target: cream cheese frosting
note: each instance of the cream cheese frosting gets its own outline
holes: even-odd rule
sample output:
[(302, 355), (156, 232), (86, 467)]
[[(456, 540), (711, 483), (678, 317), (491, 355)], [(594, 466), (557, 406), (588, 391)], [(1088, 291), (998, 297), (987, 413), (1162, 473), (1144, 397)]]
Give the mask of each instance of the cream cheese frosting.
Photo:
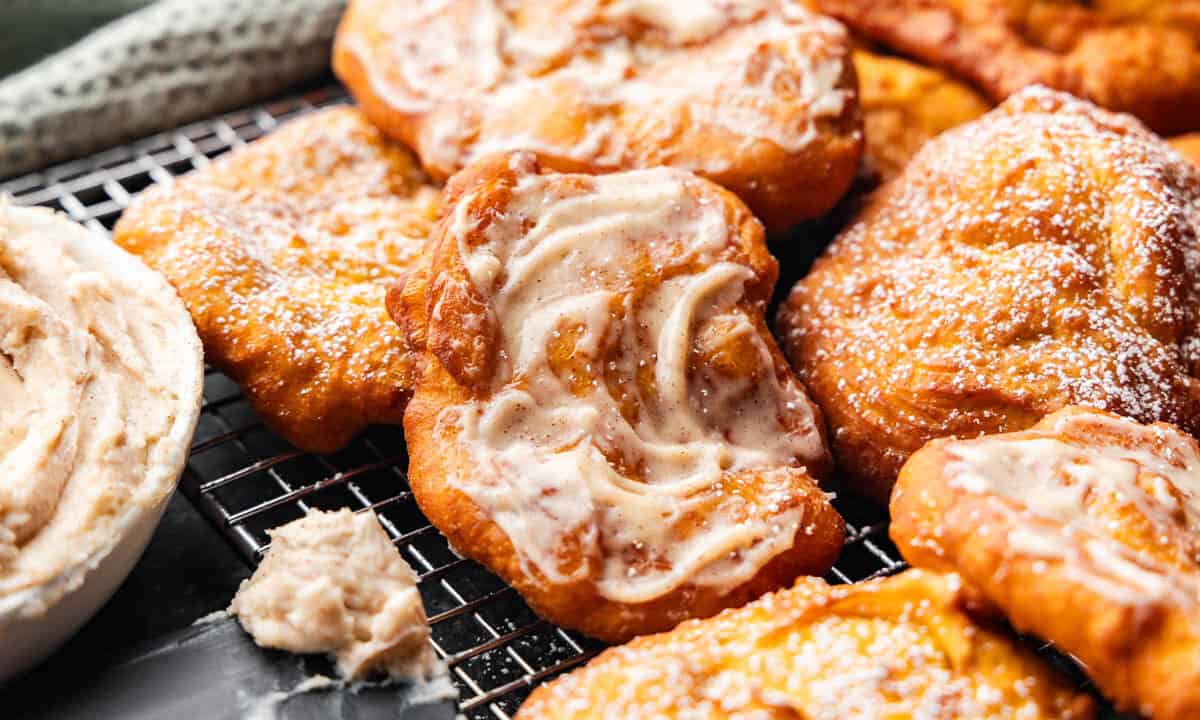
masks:
[(1059, 415), (1045, 430), (1050, 434), (1068, 432), (1072, 427), (1105, 428), (1107, 437), (1123, 439), (1082, 445), (1051, 437), (988, 436), (945, 446), (952, 459), (946, 467), (951, 487), (979, 495), (992, 495), (1010, 502), (996, 502), (993, 507), (1012, 516), (1023, 515), (1026, 522), (1016, 522), (1006, 538), (1012, 551), (1029, 557), (1068, 561), (1064, 568), (1074, 579), (1115, 602), (1132, 605), (1163, 600), (1200, 610), (1200, 579), (1192, 572), (1183, 572), (1120, 542), (1108, 516), (1087, 511), (1092, 504), (1113, 503), (1133, 506), (1166, 548), (1181, 531), (1193, 537), (1200, 535), (1200, 453), (1195, 443), (1180, 431), (1162, 424), (1145, 426), (1128, 419), (1088, 412)]
[[(396, 67), (385, 67), (362, 39), (352, 34), (339, 36), (339, 44), (371, 69), (372, 91), (394, 108), (415, 115), (434, 111), (442, 103), (468, 100), (481, 104), (471, 112), (487, 118), (506, 108), (536, 106), (539, 96), (569, 88), (590, 108), (618, 108), (625, 105), (648, 108), (641, 125), (668, 140), (679, 133), (681, 123), (700, 122), (725, 129), (749, 146), (763, 138), (795, 153), (819, 138), (819, 121), (840, 115), (851, 93), (841, 83), (846, 58), (814, 49), (844, 43), (845, 31), (836, 21), (811, 13), (796, 0), (589, 0), (567, 3), (516, 3), (503, 0), (473, 0), (457, 7), (438, 0), (380, 2), (361, 0), (361, 12), (375, 15), (378, 32), (394, 39)], [(496, 152), (523, 149), (577, 161), (624, 168), (630, 138), (613, 113), (601, 113), (583, 135), (564, 145), (517, 128), (500, 129), (480, 139), (467, 132), (460, 112), (437, 113), (420, 138), (423, 160), (432, 174), (446, 177), (470, 162)], [(809, 114), (798, 124), (793, 115), (769, 111), (785, 95), (796, 97)], [(701, 118), (699, 108), (686, 113), (679, 109), (706, 99), (719, 86), (723, 102)], [(685, 52), (702, 43), (712, 43), (700, 64)], [(719, 172), (726, 169), (696, 157), (695, 171)], [(653, 35), (652, 42), (631, 41), (632, 26)], [(792, 49), (786, 60), (768, 49), (775, 44)], [(798, 73), (789, 63), (802, 64)]]
[(429, 642), (430, 634), (414, 571), (406, 564), (373, 514), (341, 510), (334, 512), (312, 511), (306, 516), (271, 531), (272, 545), (253, 576), (243, 583), (228, 609), (260, 646), (307, 654), (322, 653), (333, 655), (340, 673), (349, 680), (362, 680), (381, 670), (393, 679), (422, 680), (444, 671)]
[[(767, 562), (792, 548), (796, 537), (812, 520), (796, 500), (796, 472), (823, 460), (826, 452), (815, 413), (797, 380), (777, 373), (775, 355), (743, 306), (755, 276), (749, 265), (725, 259), (731, 231), (724, 207), (699, 191), (700, 179), (680, 170), (662, 168), (588, 178), (592, 192), (561, 195), (557, 176), (528, 174), (514, 187), (506, 211), (487, 228), (487, 242), (469, 245), (472, 199), (461, 200), (449, 228), (472, 284), (491, 308), (499, 326), (500, 362), (489, 397), (443, 408), (437, 422), (453, 424), (479, 471), (454, 474), (446, 480), (484, 509), (511, 539), (522, 561), (555, 582), (569, 582), (586, 567), (561, 568), (558, 551), (567, 537), (583, 532), (584, 555), (604, 558), (597, 586), (603, 598), (634, 604), (659, 598), (687, 583), (727, 590), (751, 579)], [(735, 377), (698, 358), (695, 351), (712, 332), (723, 342), (734, 336), (753, 374)], [(649, 262), (668, 277), (642, 296), (629, 290), (638, 279), (637, 253), (649, 246)], [(550, 356), (550, 347), (573, 342), (573, 361), (586, 365), (587, 374), (564, 376)], [(633, 380), (652, 372), (653, 395), (639, 399)], [(759, 484), (750, 492), (732, 479), (740, 473), (757, 474)]]
[(0, 645), (4, 634), (3, 613), (37, 616), (80, 583), (140, 517), (160, 511), (181, 471), (199, 410), (203, 368), (200, 343), (184, 307), (166, 281), (108, 241), (49, 209), (13, 207), (0, 197)]

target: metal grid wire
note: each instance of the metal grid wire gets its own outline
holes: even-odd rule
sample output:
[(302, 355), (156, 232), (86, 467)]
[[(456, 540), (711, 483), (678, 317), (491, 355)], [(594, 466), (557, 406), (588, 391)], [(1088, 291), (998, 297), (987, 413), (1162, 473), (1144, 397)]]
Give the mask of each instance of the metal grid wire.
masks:
[[(400, 428), (374, 427), (339, 452), (323, 456), (300, 452), (266, 429), (229, 378), (209, 368), (204, 382), (204, 406), (180, 489), (253, 567), (270, 543), (265, 531), (302, 516), (310, 508), (372, 510), (418, 574), (437, 652), (448, 662), (460, 692), (462, 712), (469, 718), (509, 718), (536, 683), (587, 661), (604, 645), (538, 619), (512, 589), (478, 565), (457, 555), (421, 514), (407, 488), (405, 446)], [(95, 230), (108, 233), (133, 195), (150, 185), (206, 165), (210, 159), (269, 132), (285, 119), (348, 100), (341, 87), (333, 85), (192, 124), (99, 154), (0, 183), (0, 194), (12, 194), (18, 203), (53, 207)], [(840, 584), (898, 572), (905, 565), (887, 536), (886, 516), (882, 510), (841, 498), (834, 503), (847, 520), (849, 536), (841, 558), (826, 579)], [(1059, 659), (1059, 666), (1071, 671), (1070, 662)]]

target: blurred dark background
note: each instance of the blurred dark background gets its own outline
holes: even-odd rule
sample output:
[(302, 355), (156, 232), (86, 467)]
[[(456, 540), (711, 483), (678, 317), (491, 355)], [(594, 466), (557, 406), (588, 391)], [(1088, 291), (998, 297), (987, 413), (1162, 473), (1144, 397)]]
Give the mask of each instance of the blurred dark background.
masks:
[(150, 4), (153, 0), (0, 0), (0, 77), (6, 76), (42, 58), (66, 47), (97, 27), (131, 11)]

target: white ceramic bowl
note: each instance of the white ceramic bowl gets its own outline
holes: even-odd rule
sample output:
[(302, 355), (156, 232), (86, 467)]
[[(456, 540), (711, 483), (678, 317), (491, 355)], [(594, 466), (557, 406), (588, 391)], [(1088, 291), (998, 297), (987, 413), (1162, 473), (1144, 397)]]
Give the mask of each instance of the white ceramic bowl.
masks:
[(98, 611), (122, 583), (137, 562), (159, 522), (185, 464), (200, 411), (203, 379), (202, 350), (185, 308), (165, 279), (104, 237), (99, 236), (49, 210), (8, 206), (0, 197), (0, 214), (6, 213), (26, 230), (56, 234), (65, 238), (68, 250), (86, 267), (99, 269), (175, 304), (170, 313), (189, 330), (179, 333), (179, 347), (163, 348), (179, 366), (180, 397), (184, 399), (164, 440), (167, 458), (148, 471), (141, 486), (149, 491), (141, 503), (131, 503), (106, 537), (77, 562), (66, 567), (46, 583), (0, 599), (0, 684), (26, 671), (56, 650)]
[(0, 600), (0, 632), (4, 645), (0, 653), (0, 685), (31, 668), (49, 656), (79, 630), (110, 598), (125, 579), (141, 556), (161, 517), (167, 503), (166, 498), (156, 510), (137, 514), (130, 522), (124, 532), (107, 553), (97, 553), (90, 564), (71, 567), (55, 580), (75, 586), (41, 614), (27, 616), (24, 611), (26, 606), (37, 601), (33, 594)]

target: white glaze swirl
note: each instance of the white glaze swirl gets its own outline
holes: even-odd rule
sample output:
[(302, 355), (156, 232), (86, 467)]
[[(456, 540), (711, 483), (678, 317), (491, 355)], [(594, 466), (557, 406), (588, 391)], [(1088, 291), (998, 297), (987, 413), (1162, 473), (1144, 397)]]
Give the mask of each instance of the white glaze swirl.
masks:
[[(722, 129), (748, 147), (765, 139), (792, 153), (800, 152), (819, 137), (818, 120), (839, 116), (853, 93), (841, 82), (848, 58), (827, 48), (844, 46), (845, 30), (835, 21), (811, 13), (796, 0), (596, 0), (538, 3), (503, 0), (408, 0), (358, 0), (353, 11), (373, 19), (373, 32), (386, 39), (386, 59), (359, 34), (340, 34), (337, 43), (367, 69), (372, 93), (400, 113), (426, 117), (427, 123), (413, 142), (429, 171), (443, 177), (488, 154), (518, 149), (610, 167), (630, 167), (632, 136), (654, 136), (668, 142), (687, 123)], [(440, 107), (462, 102), (472, 118), (500, 117), (513, 108), (527, 107), (536, 115), (540, 99), (550, 95), (578, 97), (588, 118), (581, 134), (558, 139), (535, 129), (536, 124), (491, 126), (483, 133), (464, 130), (463, 109), (437, 113)], [(670, 164), (699, 172), (719, 173), (727, 169), (708, 157), (674, 158)], [(631, 121), (620, 108), (638, 108), (646, 117)], [(786, 108), (804, 108), (803, 114), (778, 109), (787, 97)], [(720, 105), (712, 105), (713, 92), (720, 92)], [(704, 43), (703, 56), (692, 52)]]
[[(793, 547), (797, 532), (810, 521), (797, 497), (798, 473), (827, 457), (812, 406), (751, 313), (762, 313), (761, 301), (746, 306), (747, 286), (757, 279), (752, 268), (728, 253), (733, 231), (723, 205), (688, 172), (658, 169), (595, 177), (525, 174), (519, 179), (502, 213), (486, 230), (484, 243), (466, 242), (475, 227), (472, 196), (460, 200), (448, 228), (474, 287), (490, 308), (499, 331), (498, 366), (482, 399), (444, 408), (438, 417), (440, 438), (448, 423), (469, 450), (474, 467), (448, 479), (491, 517), (510, 538), (522, 561), (556, 583), (576, 580), (586, 567), (561, 567), (558, 551), (569, 536), (581, 543), (584, 557), (598, 558), (597, 591), (608, 600), (630, 603), (651, 601), (687, 583), (726, 589), (747, 581), (770, 560)], [(698, 350), (713, 331), (722, 343), (736, 339), (750, 374), (735, 377), (706, 363)], [(739, 475), (755, 475), (757, 486), (746, 492)], [(573, 191), (563, 177), (578, 178), (582, 186)]]
[[(1146, 425), (1102, 413), (1060, 413), (1051, 425), (1041, 429), (1047, 437), (993, 436), (947, 444), (944, 448), (953, 460), (945, 467), (951, 486), (972, 493), (1005, 499), (993, 505), (1013, 520), (1007, 541), (1010, 551), (1033, 558), (1060, 560), (1070, 577), (1113, 601), (1133, 606), (1146, 602), (1169, 602), (1200, 608), (1200, 571), (1182, 572), (1121, 542), (1110, 514), (1088, 510), (1111, 503), (1134, 508), (1165, 547), (1175, 542), (1180, 534), (1200, 539), (1200, 455), (1193, 440), (1166, 425)], [(1082, 444), (1049, 436), (1097, 429), (1105, 429), (1096, 441)], [(1187, 561), (1200, 568), (1200, 546), (1198, 542)]]

